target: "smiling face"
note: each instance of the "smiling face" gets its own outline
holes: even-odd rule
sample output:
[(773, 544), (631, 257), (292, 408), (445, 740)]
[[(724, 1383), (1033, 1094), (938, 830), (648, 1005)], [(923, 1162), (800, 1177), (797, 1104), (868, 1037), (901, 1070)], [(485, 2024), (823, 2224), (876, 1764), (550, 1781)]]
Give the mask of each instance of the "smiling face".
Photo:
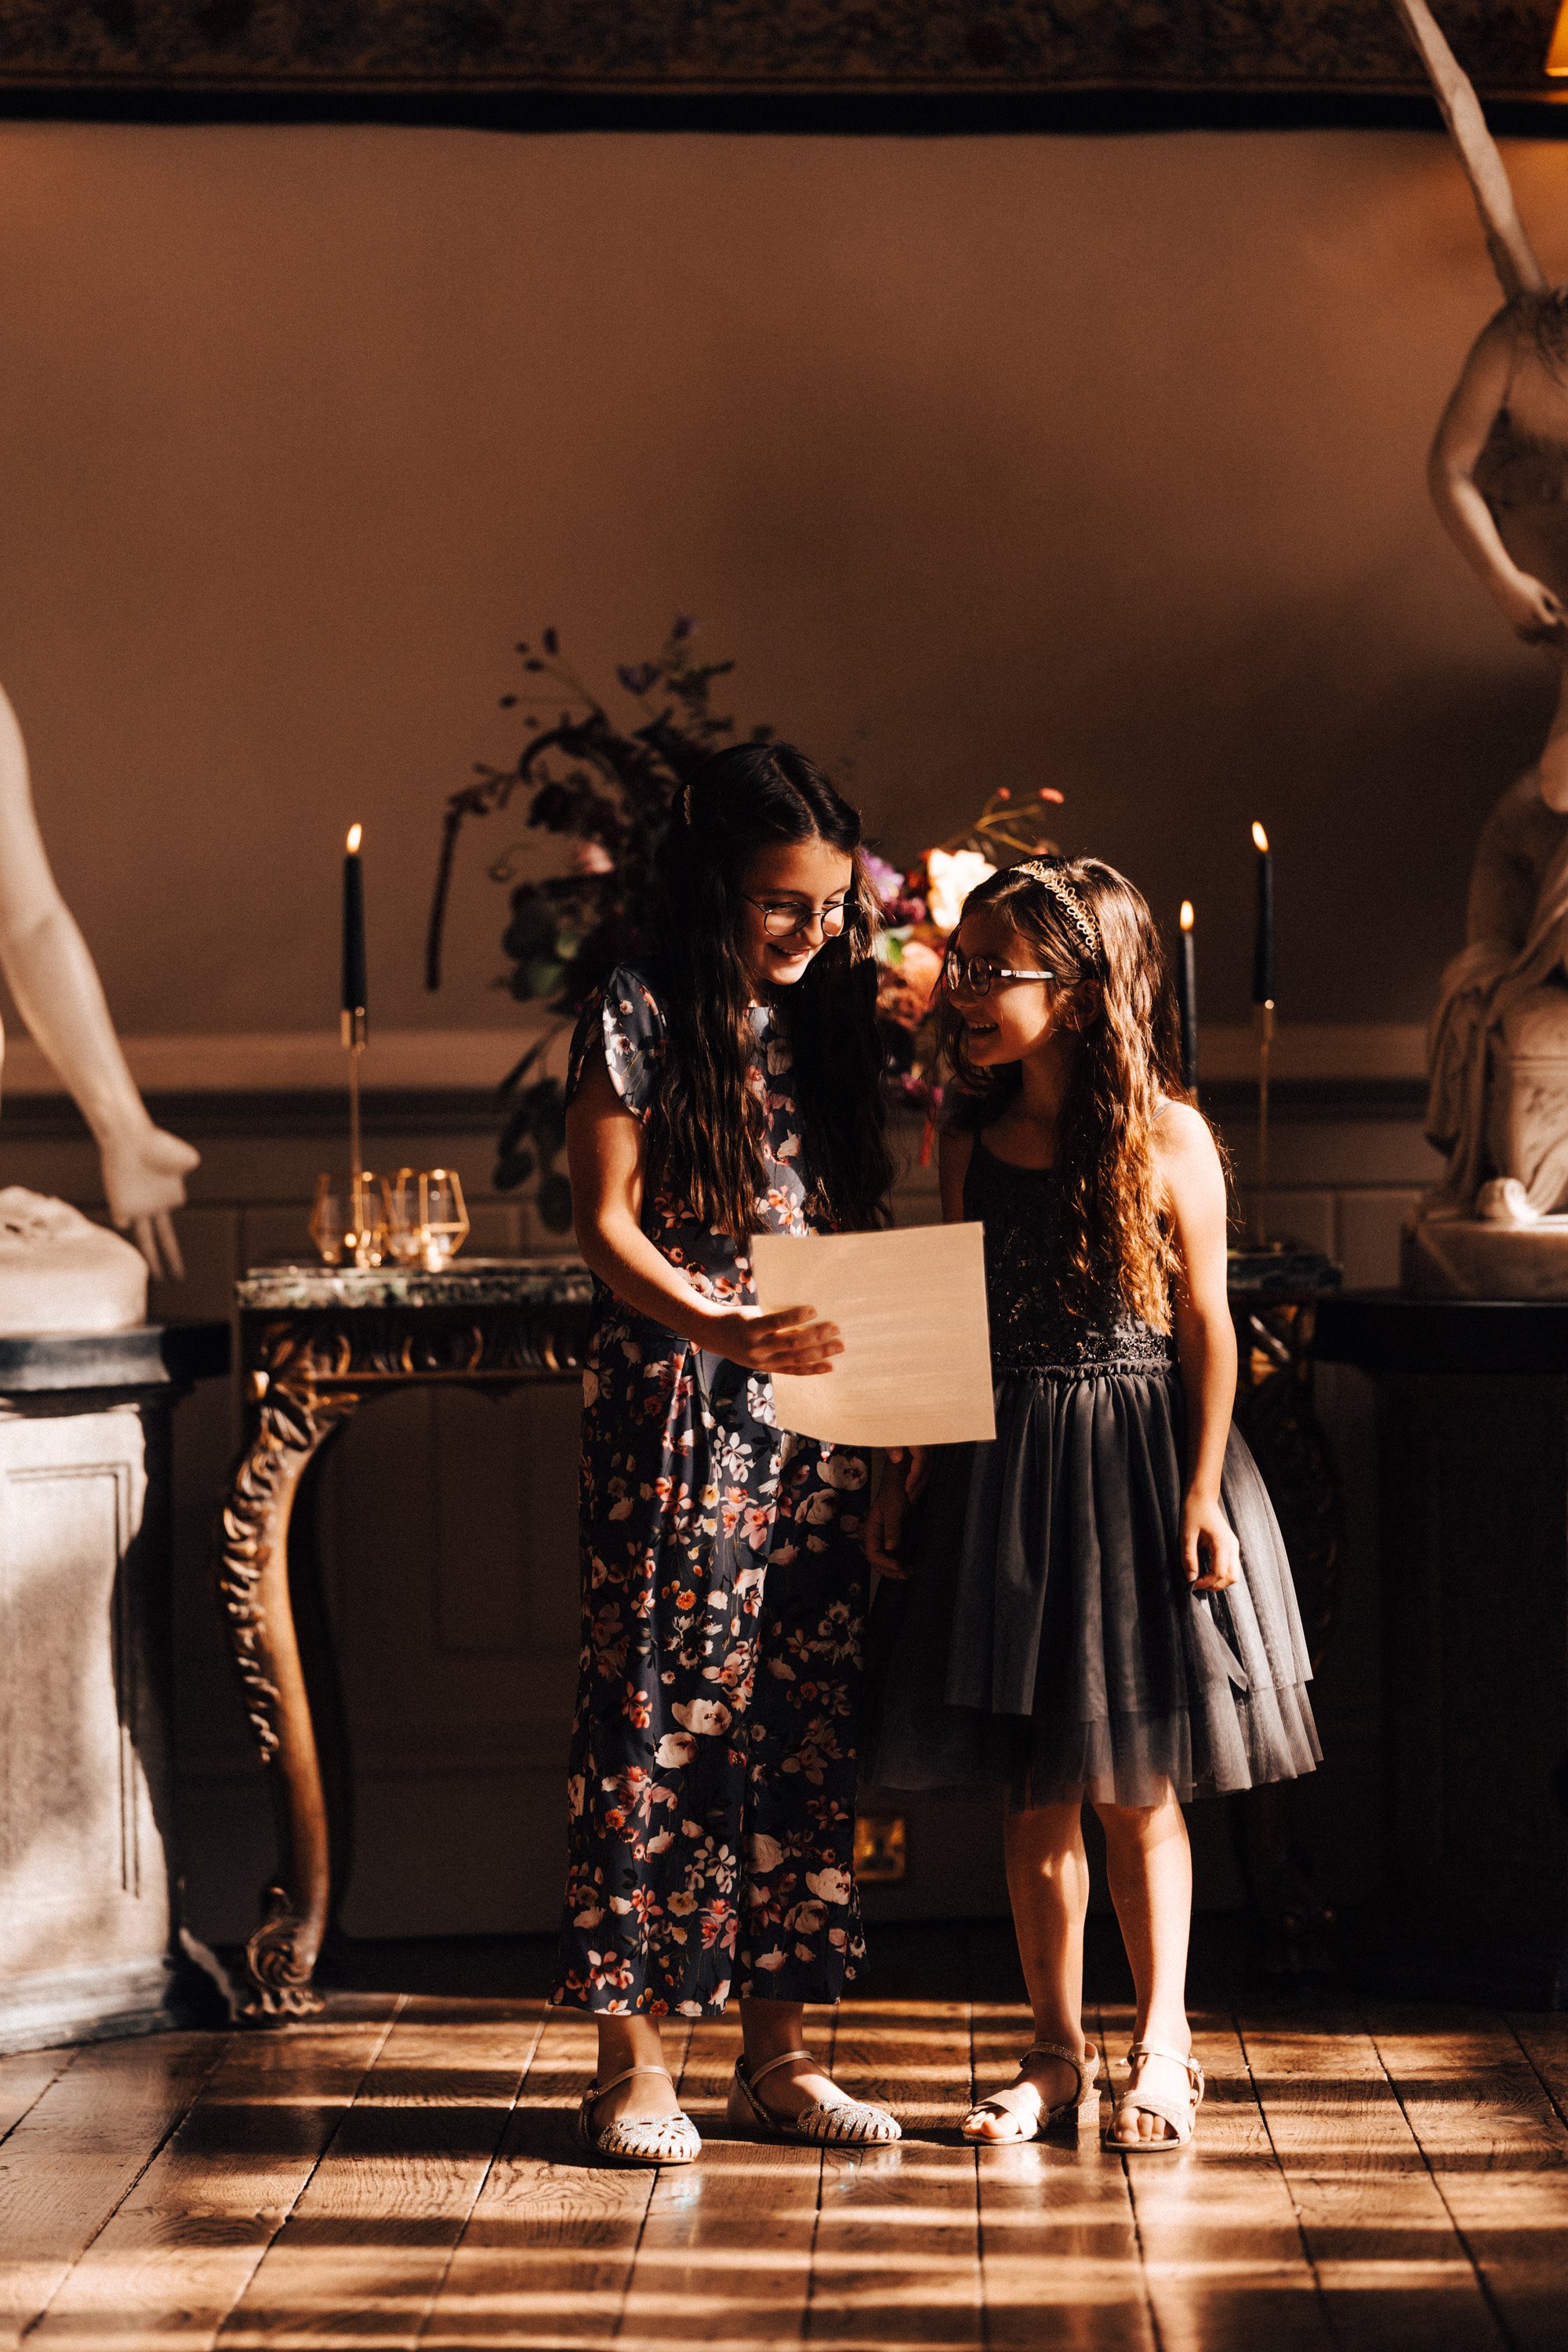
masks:
[[(1019, 1062), (1075, 1025), (1070, 1017), (1070, 993), (1053, 980), (996, 980), (983, 996), (963, 986), (951, 991), (951, 1002), (962, 1025), (964, 1055), (978, 1068), (992, 1068)], [(1040, 950), (1015, 928), (1002, 909), (982, 906), (964, 917), (951, 944), (964, 961), (984, 960), (996, 968), (1016, 972), (1044, 971)]]
[(759, 985), (789, 988), (800, 981), (823, 945), (842, 929), (854, 875), (852, 857), (813, 835), (800, 842), (773, 844), (757, 851), (747, 865), (742, 884), (741, 939), (751, 978)]

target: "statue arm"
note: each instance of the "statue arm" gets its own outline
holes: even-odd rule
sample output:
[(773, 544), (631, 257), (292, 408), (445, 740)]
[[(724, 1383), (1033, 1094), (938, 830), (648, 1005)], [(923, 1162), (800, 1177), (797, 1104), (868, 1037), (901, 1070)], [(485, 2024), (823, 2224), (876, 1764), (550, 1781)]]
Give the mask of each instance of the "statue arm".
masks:
[(1440, 520), (1464, 557), (1483, 582), (1518, 635), (1529, 642), (1563, 643), (1568, 633), (1568, 614), (1548, 585), (1521, 570), (1508, 551), (1492, 514), (1473, 477), (1495, 420), (1507, 401), (1517, 325), (1506, 310), (1493, 319), (1477, 340), (1440, 421), (1428, 460), (1428, 486)]
[(182, 1270), (169, 1216), (185, 1198), (184, 1178), (199, 1161), (192, 1148), (157, 1129), (149, 1116), (121, 1052), (91, 954), (57, 886), (37, 825), (23, 740), (11, 703), (0, 688), (0, 967), (30, 1034), (66, 1083), (99, 1144), (106, 1193), (115, 1224), (132, 1228), (154, 1273)]

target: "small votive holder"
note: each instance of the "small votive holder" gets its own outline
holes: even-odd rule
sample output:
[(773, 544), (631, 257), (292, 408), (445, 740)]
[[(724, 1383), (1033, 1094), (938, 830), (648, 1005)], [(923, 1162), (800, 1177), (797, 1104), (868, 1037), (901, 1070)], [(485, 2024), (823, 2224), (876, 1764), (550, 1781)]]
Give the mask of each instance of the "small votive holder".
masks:
[(331, 1171), (318, 1175), (309, 1232), (323, 1262), (333, 1266), (347, 1261), (360, 1267), (376, 1267), (384, 1261), (387, 1234), (387, 1214), (382, 1181), (366, 1169), (351, 1181)]
[(459, 1178), (455, 1171), (439, 1168), (420, 1171), (405, 1168), (387, 1181), (384, 1187), (387, 1216), (387, 1252), (397, 1263), (435, 1273), (445, 1269), (471, 1230)]

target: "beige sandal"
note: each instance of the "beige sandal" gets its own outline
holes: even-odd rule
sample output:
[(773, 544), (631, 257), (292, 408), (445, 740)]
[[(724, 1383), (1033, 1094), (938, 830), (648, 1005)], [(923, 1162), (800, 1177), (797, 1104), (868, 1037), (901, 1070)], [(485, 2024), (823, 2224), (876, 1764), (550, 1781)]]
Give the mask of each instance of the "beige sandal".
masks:
[[(960, 2126), (964, 2137), (979, 2146), (1013, 2146), (1034, 2139), (1043, 2131), (1070, 2117), (1078, 2127), (1089, 2117), (1098, 2121), (1100, 2095), (1098, 2082), (1099, 2053), (1093, 2042), (1085, 2042), (1080, 2052), (1056, 2043), (1034, 2043), (1019, 2062), (1017, 2079), (1005, 2089), (1025, 2087), (1034, 2092), (1037, 2109), (1032, 2123), (1014, 2109), (1002, 2106), (995, 2096), (977, 2102)], [(1076, 2070), (1075, 2090), (1068, 2100), (1047, 2108), (1036, 2085), (1028, 2081), (1025, 2071), (1030, 2059), (1037, 2055), (1059, 2059)], [(969, 2129), (975, 2117), (990, 2112), (1006, 2118), (1019, 2126), (1016, 2133), (1005, 2137)]]
[(1114, 2116), (1103, 2137), (1106, 2149), (1121, 2154), (1169, 2153), (1189, 2145), (1194, 2136), (1196, 2114), (1205, 2091), (1204, 2069), (1191, 2054), (1143, 2041), (1131, 2045), (1127, 2057), (1130, 2070), (1147, 2058), (1163, 2058), (1185, 2070), (1189, 2081), (1188, 2100), (1181, 2105), (1142, 2092), (1130, 2081), (1128, 2091), (1119, 2106), (1154, 2116), (1169, 2126), (1168, 2135), (1123, 2138), (1115, 2134)]
[(670, 2082), (668, 2068), (636, 2064), (605, 2083), (591, 2082), (583, 2096), (578, 2114), (578, 2137), (584, 2147), (600, 2162), (636, 2167), (678, 2166), (692, 2163), (700, 2153), (701, 2141), (694, 2124), (683, 2111), (665, 2117), (617, 2116), (595, 2130), (591, 2122), (591, 2110), (598, 2100), (637, 2074), (657, 2074)]
[(888, 2145), (901, 2138), (901, 2126), (887, 2108), (844, 2095), (812, 2105), (792, 2116), (783, 2116), (765, 2106), (757, 2093), (757, 2084), (774, 2069), (810, 2055), (803, 2048), (787, 2052), (752, 2071), (744, 2056), (737, 2060), (729, 2090), (727, 2111), (731, 2128), (743, 2135), (780, 2140), (830, 2145)]

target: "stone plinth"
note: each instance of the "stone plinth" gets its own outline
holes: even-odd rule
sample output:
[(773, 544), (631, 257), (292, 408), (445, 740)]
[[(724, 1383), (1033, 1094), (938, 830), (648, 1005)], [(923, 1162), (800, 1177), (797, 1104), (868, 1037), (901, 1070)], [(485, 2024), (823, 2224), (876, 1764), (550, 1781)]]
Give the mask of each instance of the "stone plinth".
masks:
[(1534, 1224), (1511, 1224), (1472, 1219), (1415, 1219), (1402, 1235), (1401, 1282), (1404, 1291), (1418, 1297), (1480, 1301), (1568, 1300), (1568, 1217), (1552, 1216)]
[(1385, 1895), (1376, 1966), (1398, 1989), (1544, 2008), (1568, 2003), (1568, 1303), (1458, 1301), (1351, 1292), (1318, 1304), (1317, 1359), (1356, 1365), (1373, 1376), (1378, 1393), (1386, 1812), (1384, 1840)]
[(169, 1452), (173, 1407), (195, 1381), (227, 1370), (228, 1328), (218, 1323), (0, 1340), (0, 2052), (152, 2029), (173, 2021), (179, 1962), (174, 1914), (169, 1684)]

